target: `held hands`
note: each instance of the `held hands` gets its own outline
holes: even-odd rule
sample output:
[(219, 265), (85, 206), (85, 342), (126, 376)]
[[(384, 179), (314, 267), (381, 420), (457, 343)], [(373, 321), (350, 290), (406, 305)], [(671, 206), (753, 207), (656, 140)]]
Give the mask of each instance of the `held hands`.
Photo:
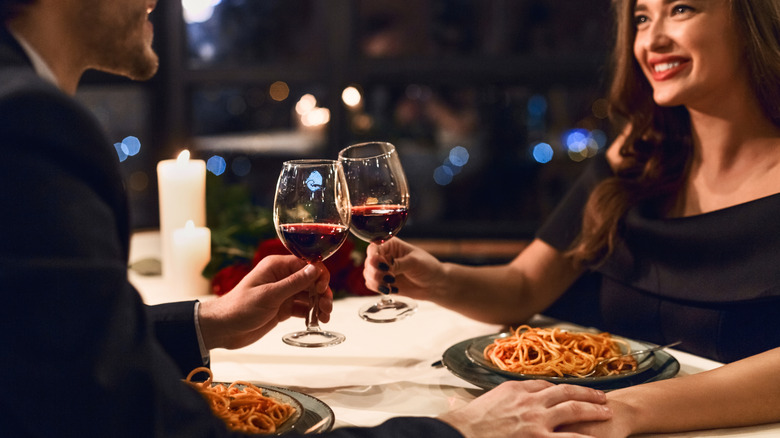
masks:
[(369, 289), (383, 293), (394, 292), (417, 299), (431, 300), (431, 295), (436, 294), (437, 287), (444, 279), (444, 265), (432, 255), (425, 251), (398, 238), (394, 237), (380, 246), (372, 243), (368, 246), (363, 275)]
[(592, 435), (571, 432), (565, 433), (558, 430), (563, 426), (584, 422), (602, 422), (612, 417), (611, 410), (605, 405), (607, 398), (603, 392), (590, 388), (573, 385), (557, 385), (540, 380), (505, 382), (461, 408), (442, 415), (439, 419), (450, 424), (457, 429), (467, 438), (477, 437), (481, 438), (534, 437), (586, 438)]
[(328, 323), (333, 302), (332, 292), (328, 286), (330, 275), (323, 264), (309, 265), (292, 255), (280, 256), (273, 255), (263, 258), (239, 283), (233, 290), (219, 298), (201, 303), (199, 316), (201, 331), (207, 349), (220, 348), (236, 349), (251, 344), (259, 339), (281, 322), (292, 316), (306, 317), (309, 307), (309, 290), (314, 291), (319, 297), (319, 320)]

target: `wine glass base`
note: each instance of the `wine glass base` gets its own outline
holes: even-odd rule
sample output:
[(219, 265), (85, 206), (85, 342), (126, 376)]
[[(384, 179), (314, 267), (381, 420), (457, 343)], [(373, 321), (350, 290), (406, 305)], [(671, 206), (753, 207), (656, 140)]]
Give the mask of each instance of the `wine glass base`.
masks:
[(410, 299), (405, 299), (398, 297), (394, 297), (384, 296), (381, 301), (376, 302), (362, 307), (359, 312), (360, 317), (367, 321), (377, 323), (387, 323), (397, 321), (403, 319), (416, 313), (418, 306), (416, 302)]
[(339, 333), (319, 330), (313, 330), (309, 331), (304, 331), (286, 334), (282, 338), (283, 342), (289, 345), (301, 347), (323, 347), (336, 345), (341, 343), (346, 339), (345, 335)]

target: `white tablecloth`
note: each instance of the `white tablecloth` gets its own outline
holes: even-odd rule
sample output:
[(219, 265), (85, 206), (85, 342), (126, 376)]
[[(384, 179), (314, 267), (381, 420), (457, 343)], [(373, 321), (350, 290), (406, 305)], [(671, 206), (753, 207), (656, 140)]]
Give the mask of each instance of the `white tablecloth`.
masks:
[[(321, 327), (346, 334), (347, 339), (343, 344), (322, 348), (303, 348), (286, 345), (280, 340), (283, 334), (305, 328), (302, 319), (292, 319), (282, 323), (266, 336), (254, 344), (238, 350), (215, 350), (211, 352), (213, 376), (219, 381), (247, 380), (259, 383), (285, 387), (317, 397), (331, 407), (336, 417), (335, 427), (351, 425), (371, 426), (395, 416), (435, 416), (464, 404), (481, 394), (483, 390), (455, 376), (445, 368), (432, 366), (449, 346), (466, 339), (500, 331), (500, 326), (477, 322), (429, 302), (420, 302), (416, 315), (394, 323), (376, 324), (364, 321), (357, 314), (358, 308), (375, 297), (355, 297), (336, 300), (330, 322)], [(780, 424), (753, 427), (659, 435), (654, 437), (780, 437)], [(172, 296), (160, 277), (141, 276), (130, 270), (130, 278), (149, 304), (191, 297)], [(680, 375), (691, 374), (718, 367), (719, 363), (675, 350), (668, 350), (681, 364)], [(130, 262), (155, 254), (158, 249), (154, 233), (134, 234)], [(199, 299), (214, 299), (208, 296)]]

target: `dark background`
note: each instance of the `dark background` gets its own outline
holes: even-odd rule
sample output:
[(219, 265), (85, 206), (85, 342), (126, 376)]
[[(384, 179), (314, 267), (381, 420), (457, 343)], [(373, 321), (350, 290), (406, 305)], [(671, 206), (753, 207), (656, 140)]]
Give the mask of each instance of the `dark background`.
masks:
[[(183, 1), (160, 2), (152, 17), (155, 28), (155, 47), (162, 61), (158, 75), (150, 81), (138, 83), (93, 72), (87, 74), (78, 95), (100, 118), (115, 143), (130, 135), (141, 140), (141, 151), (121, 162), (132, 204), (134, 229), (158, 227), (156, 164), (188, 147), (196, 158), (224, 157), (227, 166), (222, 182), (248, 185), (257, 204), (271, 207), (276, 180), (283, 160), (302, 157), (335, 158), (339, 149), (353, 143), (370, 140), (390, 141), (398, 147), (410, 184), (413, 205), (402, 237), (523, 239), (531, 236), (597, 149), (609, 142), (603, 97), (612, 24), (608, 0), (222, 0), (201, 11), (201, 22), (183, 18)], [(315, 129), (302, 128), (294, 106), (307, 93), (316, 98), (318, 107), (329, 109), (330, 122)], [(359, 108), (345, 106), (340, 95), (346, 86), (355, 86), (363, 95)], [(286, 99), (273, 99), (272, 83), (286, 84)]]

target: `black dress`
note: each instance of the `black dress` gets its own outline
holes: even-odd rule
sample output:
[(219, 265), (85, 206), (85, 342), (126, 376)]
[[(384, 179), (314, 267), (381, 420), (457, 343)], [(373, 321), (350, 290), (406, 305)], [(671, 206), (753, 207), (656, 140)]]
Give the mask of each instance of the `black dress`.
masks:
[[(682, 340), (680, 349), (721, 362), (730, 362), (780, 346), (780, 193), (767, 197), (724, 209), (689, 217), (668, 219), (660, 217), (646, 206), (641, 205), (630, 210), (625, 216), (616, 250), (602, 266), (580, 278), (550, 310), (548, 314), (639, 340), (660, 343)], [(589, 193), (598, 182), (613, 175), (605, 156), (594, 158), (575, 186), (536, 235), (557, 249), (567, 249), (580, 230), (583, 207)]]

